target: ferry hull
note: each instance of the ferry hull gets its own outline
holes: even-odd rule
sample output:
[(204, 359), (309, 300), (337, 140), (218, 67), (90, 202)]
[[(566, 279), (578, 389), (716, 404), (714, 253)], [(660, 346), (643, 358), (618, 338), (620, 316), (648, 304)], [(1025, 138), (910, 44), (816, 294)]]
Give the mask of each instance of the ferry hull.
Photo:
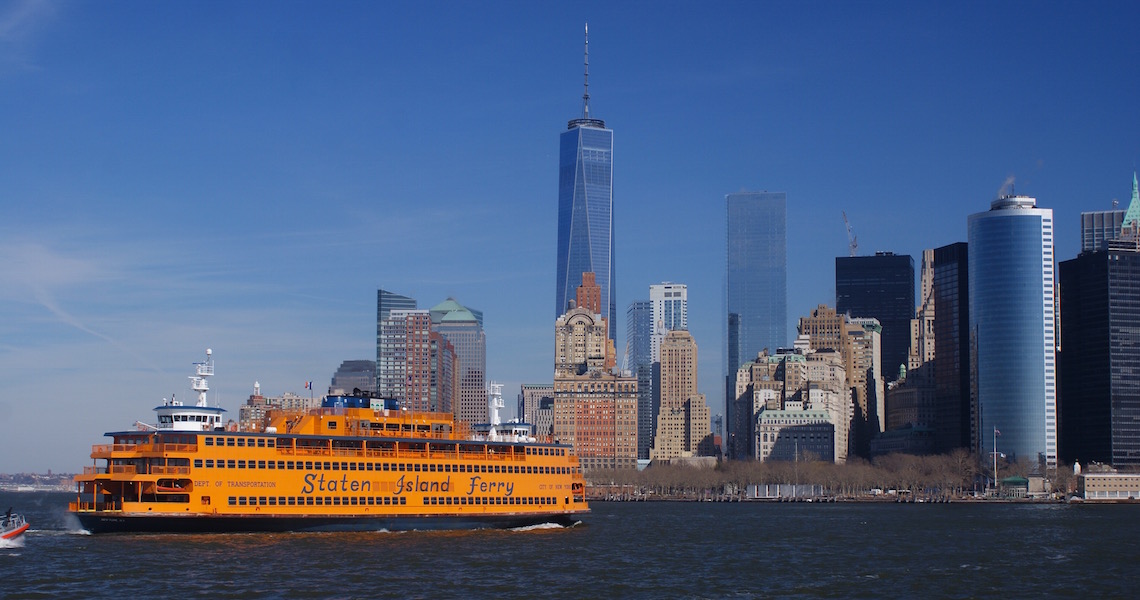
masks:
[(435, 516), (210, 516), (132, 516), (85, 513), (76, 513), (82, 528), (93, 534), (102, 533), (237, 533), (260, 532), (321, 532), (506, 529), (546, 524), (570, 526), (578, 522), (580, 515), (563, 513), (542, 514)]

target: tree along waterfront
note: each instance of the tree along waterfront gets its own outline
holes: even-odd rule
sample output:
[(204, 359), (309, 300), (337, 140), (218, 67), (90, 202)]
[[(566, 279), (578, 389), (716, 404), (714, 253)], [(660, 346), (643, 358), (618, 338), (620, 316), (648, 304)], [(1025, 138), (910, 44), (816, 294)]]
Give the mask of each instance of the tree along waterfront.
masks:
[[(625, 499), (642, 499), (735, 500), (744, 498), (750, 485), (779, 484), (818, 485), (823, 489), (823, 496), (837, 498), (868, 498), (876, 496), (873, 490), (904, 490), (911, 498), (938, 501), (972, 497), (984, 493), (993, 476), (992, 464), (982, 464), (978, 457), (964, 450), (958, 450), (947, 454), (923, 456), (892, 454), (869, 460), (850, 458), (845, 465), (816, 460), (758, 462), (754, 461), (720, 461), (715, 468), (703, 468), (685, 465), (654, 464), (643, 470), (595, 470), (586, 474), (595, 498), (618, 497)], [(1073, 493), (1076, 483), (1072, 468), (1062, 465), (1048, 476), (1051, 491), (1060, 495)], [(1035, 471), (1037, 465), (1028, 461), (1010, 462), (1003, 459), (998, 464), (998, 477), (1026, 476)]]

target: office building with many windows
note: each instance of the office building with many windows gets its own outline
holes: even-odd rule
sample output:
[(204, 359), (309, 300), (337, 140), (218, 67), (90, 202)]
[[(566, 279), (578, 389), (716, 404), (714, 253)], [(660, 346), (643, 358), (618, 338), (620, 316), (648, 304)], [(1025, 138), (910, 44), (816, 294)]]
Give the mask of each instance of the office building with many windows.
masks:
[(909, 360), (911, 322), (915, 313), (915, 280), (914, 261), (910, 255), (897, 255), (890, 252), (878, 252), (873, 256), (837, 257), (835, 263), (836, 312), (856, 318), (873, 318), (879, 321), (882, 328), (882, 376), (889, 381), (897, 380), (901, 367), (905, 367)]
[(1058, 447), (1056, 376), (1056, 329), (1052, 210), (1038, 208), (1034, 198), (1023, 196), (1003, 196), (992, 202), (990, 210), (968, 216), (968, 274), (971, 362), (973, 398), (978, 410), (980, 455), (988, 456), (995, 451), (1017, 460), (1026, 460), (1048, 467), (1056, 467)]
[(562, 316), (567, 311), (584, 272), (594, 272), (601, 295), (602, 316), (607, 319), (609, 339), (616, 340), (616, 313), (613, 206), (613, 130), (605, 128), (605, 121), (590, 117), (588, 86), (588, 42), (587, 38), (586, 84), (582, 117), (570, 120), (566, 131), (561, 134), (560, 143), (555, 317)]
[(486, 372), (486, 338), (480, 318), (475, 317), (477, 312), (464, 307), (453, 298), (448, 299), (430, 309), (432, 328), (452, 344), (457, 358), (458, 398), (455, 414), (457, 418), (470, 424), (485, 423), (489, 420)]
[(934, 272), (933, 293), (935, 317), (934, 322), (934, 417), (935, 451), (945, 452), (958, 448), (974, 448), (972, 441), (976, 436), (975, 420), (976, 414), (971, 401), (970, 373), (968, 259), (969, 249), (967, 242), (959, 242), (934, 249)]
[(787, 342), (787, 281), (786, 194), (781, 192), (744, 192), (726, 195), (726, 246), (725, 381), (725, 418), (728, 429), (724, 442), (730, 458), (736, 458), (734, 448), (748, 448), (751, 444), (747, 438), (735, 439), (748, 435), (748, 419), (735, 418), (732, 412), (735, 398), (736, 372), (741, 365), (755, 359), (765, 348), (772, 355)]
[(1059, 265), (1062, 351), (1059, 356), (1061, 411), (1061, 453), (1066, 462), (1099, 462), (1127, 468), (1140, 467), (1140, 192), (1134, 175), (1132, 201), (1117, 233), (1104, 244), (1105, 248), (1088, 251)]
[(649, 460), (649, 453), (652, 446), (658, 402), (653, 393), (653, 383), (655, 379), (655, 364), (652, 357), (653, 317), (653, 304), (647, 300), (632, 301), (627, 310), (627, 337), (628, 367), (638, 383), (638, 459)]

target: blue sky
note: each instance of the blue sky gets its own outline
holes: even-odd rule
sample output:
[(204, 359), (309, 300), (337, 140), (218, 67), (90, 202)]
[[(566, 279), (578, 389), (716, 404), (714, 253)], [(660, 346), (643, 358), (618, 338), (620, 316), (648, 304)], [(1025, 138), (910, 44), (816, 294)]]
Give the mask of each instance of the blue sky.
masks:
[(846, 210), (863, 251), (907, 253), (966, 239), (966, 215), (986, 209), (1006, 179), (1056, 213), (1058, 259), (1077, 255), (1079, 212), (1127, 202), (1140, 153), (1140, 5), (1133, 3), (758, 3), (541, 3), (15, 2), (0, 5), (0, 472), (80, 469), (103, 432), (125, 428), (173, 393), (188, 399), (190, 366), (211, 346), (217, 362), (212, 397), (234, 412), (258, 380), (266, 393), (299, 392), (310, 378), (323, 387), (342, 360), (374, 357), (376, 287), (414, 296), (426, 307), (451, 296), (485, 312), (489, 378), (504, 383), (509, 406), (520, 384), (552, 378), (558, 134), (581, 112), (583, 22), (591, 31), (591, 112), (614, 130), (617, 294), (622, 323), (629, 300), (647, 297), (649, 284), (667, 280), (689, 284), (690, 328), (700, 347), (700, 384), (714, 412), (721, 412), (724, 194), (742, 190), (784, 191), (788, 194), (789, 319), (834, 300), (834, 257), (847, 254)]

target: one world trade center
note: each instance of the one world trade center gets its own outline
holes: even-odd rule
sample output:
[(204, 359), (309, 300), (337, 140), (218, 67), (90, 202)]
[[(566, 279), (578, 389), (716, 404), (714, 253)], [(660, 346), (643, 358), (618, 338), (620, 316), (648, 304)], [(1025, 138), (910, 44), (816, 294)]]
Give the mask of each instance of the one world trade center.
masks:
[(612, 171), (613, 132), (605, 127), (604, 120), (590, 117), (588, 85), (588, 32), (587, 28), (584, 77), (585, 83), (582, 117), (568, 121), (568, 129), (560, 135), (559, 192), (556, 299), (556, 317), (565, 313), (581, 282), (583, 272), (593, 272), (601, 293), (602, 316), (607, 318), (610, 340), (616, 339), (616, 316)]

